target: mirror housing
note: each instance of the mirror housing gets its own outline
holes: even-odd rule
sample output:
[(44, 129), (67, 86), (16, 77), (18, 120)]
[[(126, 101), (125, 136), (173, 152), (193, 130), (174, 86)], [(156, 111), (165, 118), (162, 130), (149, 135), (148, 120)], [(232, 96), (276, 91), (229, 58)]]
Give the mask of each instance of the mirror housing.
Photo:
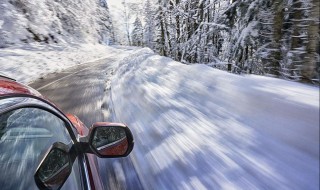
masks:
[(102, 158), (108, 158), (125, 157), (129, 155), (133, 149), (134, 143), (133, 136), (130, 130), (126, 125), (119, 123), (114, 123), (100, 122), (93, 125), (89, 132), (89, 135), (85, 137), (80, 137), (78, 142), (69, 146), (59, 142), (54, 143), (48, 150), (36, 170), (34, 177), (36, 183), (39, 189), (49, 189), (56, 190), (60, 189), (72, 172), (72, 166), (77, 156), (80, 154), (92, 153)]
[(92, 152), (101, 158), (108, 158), (125, 157), (129, 155), (133, 148), (134, 144), (133, 136), (129, 128), (125, 125), (120, 123), (115, 123), (99, 122), (94, 124), (90, 130), (89, 135), (89, 139), (88, 143)]
[(55, 190), (60, 189), (67, 179), (71, 173), (73, 163), (75, 159), (73, 159), (70, 153), (70, 148), (66, 145), (60, 142), (55, 142), (49, 149), (40, 163), (35, 173), (34, 178), (37, 185), (39, 189), (50, 189)]

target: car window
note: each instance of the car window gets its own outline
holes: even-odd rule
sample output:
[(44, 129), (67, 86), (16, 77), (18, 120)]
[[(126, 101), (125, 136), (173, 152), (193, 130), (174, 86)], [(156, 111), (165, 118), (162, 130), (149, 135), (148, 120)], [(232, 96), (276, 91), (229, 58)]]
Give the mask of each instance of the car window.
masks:
[[(0, 115), (0, 171), (6, 175), (1, 175), (0, 180), (0, 185), (1, 189), (37, 189), (33, 176), (38, 166), (44, 155), (52, 144), (55, 142), (61, 142), (67, 144), (72, 143), (72, 140), (67, 130), (65, 123), (59, 118), (50, 112), (37, 108), (21, 108)], [(71, 174), (62, 189), (78, 189), (81, 181), (79, 171), (80, 173), (78, 162), (76, 161)]]

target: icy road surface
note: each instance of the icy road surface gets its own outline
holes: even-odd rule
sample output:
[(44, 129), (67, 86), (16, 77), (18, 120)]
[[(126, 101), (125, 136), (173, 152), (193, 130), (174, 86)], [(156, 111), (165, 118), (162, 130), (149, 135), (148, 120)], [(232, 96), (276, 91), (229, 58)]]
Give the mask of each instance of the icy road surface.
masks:
[(145, 189), (246, 189), (312, 189), (319, 189), (319, 88), (277, 79), (258, 76), (240, 76), (221, 71), (202, 65), (185, 65), (157, 55), (147, 49), (137, 51), (119, 63), (111, 84), (111, 98), (117, 119), (128, 124), (134, 133), (135, 145), (132, 155), (134, 165)]

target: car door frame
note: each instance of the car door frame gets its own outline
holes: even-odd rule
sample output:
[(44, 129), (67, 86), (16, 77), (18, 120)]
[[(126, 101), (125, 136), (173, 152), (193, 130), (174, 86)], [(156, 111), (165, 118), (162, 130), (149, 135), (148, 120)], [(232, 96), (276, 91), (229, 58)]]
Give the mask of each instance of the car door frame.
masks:
[[(17, 98), (25, 98), (25, 100), (21, 102), (18, 102), (14, 104), (7, 107), (3, 108), (0, 109), (0, 115), (15, 110), (23, 108), (37, 108), (48, 112), (54, 115), (63, 121), (67, 129), (73, 143), (75, 146), (78, 142), (79, 143), (76, 137), (77, 133), (76, 129), (72, 124), (70, 120), (66, 117), (62, 111), (58, 109), (55, 105), (48, 101), (38, 97), (30, 95), (20, 94), (11, 94), (7, 95), (1, 95), (0, 97), (0, 101), (4, 99)], [(81, 185), (83, 189), (87, 190), (96, 189), (93, 187), (92, 189), (92, 182), (90, 181), (89, 170), (89, 163), (87, 159), (87, 155), (82, 153), (83, 154), (79, 153), (78, 159), (80, 168), (79, 166), (80, 171), (79, 171), (81, 178), (82, 185)]]

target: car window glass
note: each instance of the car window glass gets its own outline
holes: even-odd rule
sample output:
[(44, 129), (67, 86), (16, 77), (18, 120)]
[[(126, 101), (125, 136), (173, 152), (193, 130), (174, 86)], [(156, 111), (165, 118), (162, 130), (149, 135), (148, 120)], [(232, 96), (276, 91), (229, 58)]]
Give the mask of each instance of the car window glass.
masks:
[[(23, 108), (15, 110), (0, 115), (0, 171), (5, 174), (0, 176), (0, 185), (1, 189), (37, 189), (33, 176), (39, 163), (50, 146), (55, 142), (61, 142), (67, 144), (73, 143), (65, 125), (65, 124), (62, 120), (53, 114), (44, 110), (36, 108)], [(68, 189), (78, 189), (76, 187), (79, 183), (79, 169), (76, 163), (72, 170), (74, 170), (64, 186)]]
[(27, 98), (24, 98), (20, 97), (18, 98), (9, 98), (1, 100), (0, 106), (0, 110), (3, 109), (7, 108), (18, 103), (19, 103), (23, 102), (27, 100)]

